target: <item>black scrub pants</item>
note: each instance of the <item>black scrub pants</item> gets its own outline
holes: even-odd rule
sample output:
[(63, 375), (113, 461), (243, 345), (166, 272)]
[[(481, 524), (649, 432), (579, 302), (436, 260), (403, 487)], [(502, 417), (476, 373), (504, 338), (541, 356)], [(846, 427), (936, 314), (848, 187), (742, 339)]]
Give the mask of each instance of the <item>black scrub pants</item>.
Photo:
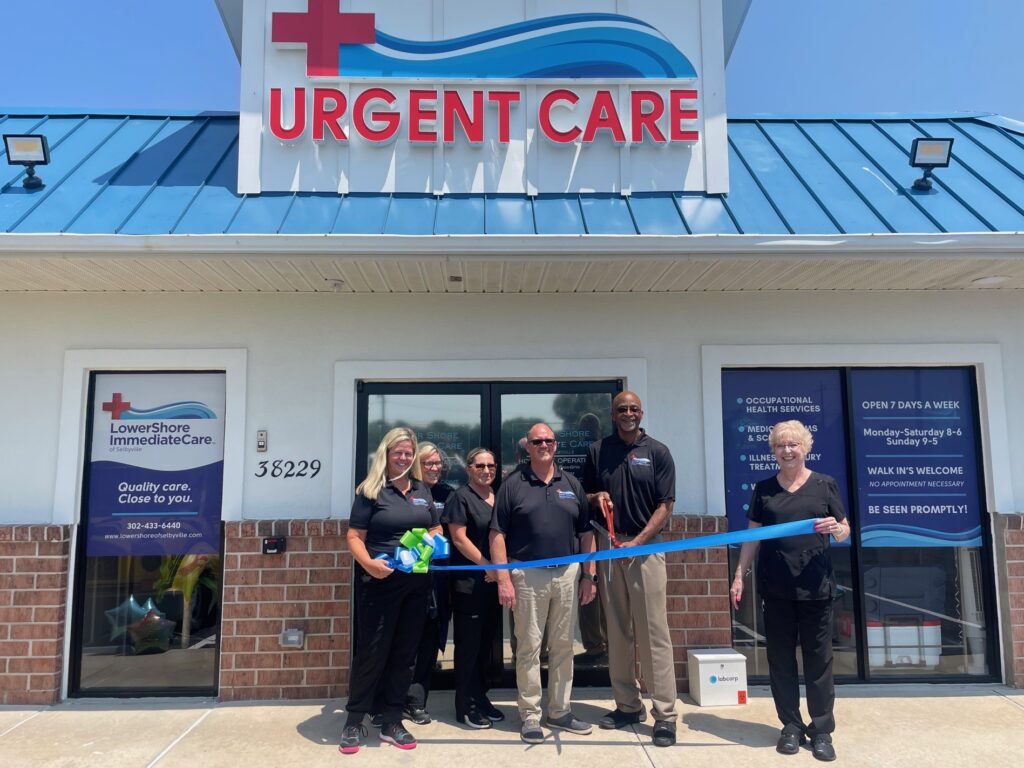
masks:
[[(432, 588), (432, 592), (417, 648), (412, 681), (407, 692), (405, 703), (410, 708), (425, 708), (430, 690), (432, 676), (436, 666), (440, 645), (442, 620), (437, 586), (435, 582)], [(429, 578), (436, 579), (436, 574), (428, 574)]]
[(400, 723), (402, 710), (413, 673), (416, 651), (426, 617), (431, 585), (429, 574), (411, 574), (395, 571), (385, 579), (374, 579), (356, 563), (354, 590), (355, 603), (354, 642), (349, 681), (349, 696), (346, 709), (349, 713), (365, 713), (373, 711), (375, 702), (383, 704), (380, 709), (385, 723)]
[(468, 712), (486, 702), (490, 675), (494, 662), (495, 638), (501, 627), (501, 608), (497, 598), (497, 584), (485, 583), (482, 576), (471, 581), (463, 578), (456, 580), (451, 594), (454, 635), (455, 715), (460, 722)]
[[(831, 600), (817, 600), (801, 601), (765, 597), (763, 601), (767, 655), (771, 688), (778, 716), (784, 727), (790, 725), (800, 727), (809, 737), (835, 731), (832, 641), (833, 612)], [(798, 640), (801, 647), (809, 722), (805, 727), (800, 711), (799, 679), (796, 652)]]

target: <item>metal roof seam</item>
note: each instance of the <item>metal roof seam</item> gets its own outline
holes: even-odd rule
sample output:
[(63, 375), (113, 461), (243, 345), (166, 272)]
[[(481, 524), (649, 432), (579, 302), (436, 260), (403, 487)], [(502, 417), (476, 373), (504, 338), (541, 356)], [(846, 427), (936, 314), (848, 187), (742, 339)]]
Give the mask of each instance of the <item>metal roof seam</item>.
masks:
[(381, 227), (381, 231), (377, 233), (382, 235), (387, 232), (387, 227), (391, 212), (391, 210), (395, 197), (393, 192), (387, 196), (388, 200), (388, 205), (384, 215)]
[(440, 197), (436, 195), (433, 196), (434, 202), (433, 213), (431, 227), (431, 233), (437, 235), (437, 227), (438, 215), (440, 207), (439, 203)]
[(892, 234), (897, 231), (884, 215), (876, 208), (852, 181), (849, 177), (832, 159), (821, 147), (818, 143), (797, 120), (794, 125), (810, 144), (844, 181), (850, 189)]
[(634, 213), (630, 202), (631, 196), (625, 194), (624, 199), (627, 211), (629, 215), (634, 228), (634, 231), (636, 235), (642, 234)]
[(175, 168), (182, 157), (193, 145), (210, 124), (210, 118), (202, 121), (201, 125), (185, 143), (177, 155), (167, 166), (155, 181), (151, 183), (149, 188), (118, 225), (114, 229), (115, 234), (120, 233), (128, 223), (146, 202), (160, 185)]
[[(152, 141), (169, 122), (169, 117), (159, 123), (156, 129), (142, 145), (140, 149), (133, 151), (129, 157), (103, 182), (95, 193), (65, 225), (60, 231), (65, 233), (98, 198), (127, 168), (133, 160), (139, 156), (140, 152), (146, 149)], [(125, 118), (121, 125), (127, 124), (129, 118)]]
[(790, 234), (796, 234), (796, 232), (773, 199), (769, 194), (749, 163), (731, 137), (729, 137), (728, 142), (750, 176), (771, 208), (779, 218)]
[[(32, 205), (8, 227), (8, 232), (12, 232), (46, 200), (50, 197), (71, 174), (80, 166), (79, 162), (58, 179), (47, 184)], [(51, 148), (51, 152), (65, 142), (68, 138), (76, 133), (85, 123), (88, 118), (83, 118)], [(10, 184), (1, 189), (0, 192), (6, 191), (20, 177), (20, 173)]]
[[(951, 152), (952, 157), (957, 159), (961, 167), (1021, 215), (1024, 215), (1024, 208), (1018, 205), (998, 188), (978, 172), (959, 155), (955, 152)], [(929, 133), (926, 129), (919, 125), (914, 121), (910, 121), (912, 125), (920, 131), (927, 137), (934, 138), (933, 134)], [(998, 228), (993, 227), (994, 231), (998, 231)]]
[[(949, 121), (949, 125), (961, 136), (1014, 174), (1024, 181), (1024, 171), (1018, 168), (1001, 157), (971, 134), (963, 129), (955, 121)], [(986, 127), (993, 127), (986, 123)]]
[[(210, 179), (214, 177), (224, 162), (228, 159), (238, 143), (238, 136), (235, 136), (202, 182), (198, 185), (194, 194), (186, 205), (170, 230), (171, 235), (175, 232), (198, 198), (201, 193), (209, 183)], [(249, 195), (241, 195), (238, 203), (227, 223), (221, 230), (220, 234), (226, 234), (248, 196)]]
[[(728, 195), (721, 195), (721, 202), (723, 207), (733, 224), (739, 234), (747, 234), (742, 226), (727, 200)], [(679, 205), (681, 211), (681, 202), (677, 200), (677, 204)]]
[(846, 234), (846, 230), (824, 204), (809, 184), (790, 161), (784, 152), (781, 151), (777, 144), (765, 130), (759, 121), (755, 121), (755, 125), (771, 146), (812, 198), (821, 210), (836, 228), (839, 233)]
[(584, 234), (590, 234), (589, 228), (583, 206), (582, 197), (579, 193), (575, 195), (576, 204), (579, 209), (580, 215), (580, 219), (584, 229)]
[[(679, 217), (687, 234), (692, 235), (693, 233), (691, 228), (682, 209), (681, 202), (678, 194), (671, 194), (670, 196), (677, 214)], [(738, 228), (734, 220), (734, 223), (737, 227), (738, 231), (743, 231)], [(729, 214), (731, 219), (733, 217)]]
[(297, 193), (293, 193), (287, 206), (275, 231), (275, 234), (281, 234), (281, 230), (286, 222), (291, 211), (295, 204), (297, 197)]
[(533, 224), (533, 231), (534, 235), (539, 234), (537, 225), (535, 204), (536, 196), (528, 196), (528, 200), (530, 208), (532, 222)]
[[(872, 159), (872, 164), (889, 182), (902, 198), (907, 200), (924, 216), (935, 225), (939, 232), (945, 233), (949, 231), (916, 200), (904, 188), (891, 174), (880, 165)], [(862, 145), (843, 127), (839, 121), (833, 121), (838, 130), (853, 144), (864, 157), (872, 157)], [(883, 135), (887, 135), (871, 121), (869, 122)]]
[(348, 197), (348, 194), (338, 195), (337, 205), (330, 226), (325, 234), (329, 234), (333, 232), (337, 223), (338, 218), (340, 215), (342, 204), (345, 198)]

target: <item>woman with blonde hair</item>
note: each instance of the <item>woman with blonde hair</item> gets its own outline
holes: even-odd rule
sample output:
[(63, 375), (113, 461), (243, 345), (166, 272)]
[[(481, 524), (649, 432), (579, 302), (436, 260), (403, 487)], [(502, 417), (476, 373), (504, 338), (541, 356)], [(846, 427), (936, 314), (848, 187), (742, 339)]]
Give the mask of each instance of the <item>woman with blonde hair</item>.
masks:
[(356, 489), (346, 540), (355, 562), (353, 593), (355, 616), (346, 721), (339, 748), (343, 754), (357, 753), (366, 735), (363, 718), (380, 701), (382, 720), (380, 740), (402, 749), (414, 749), (417, 740), (402, 726), (401, 717), (406, 694), (411, 681), (417, 645), (427, 611), (431, 582), (428, 574), (405, 573), (391, 568), (379, 555), (393, 555), (403, 535), (412, 528), (427, 528), (432, 533), (440, 532), (440, 516), (427, 487), (422, 481), (415, 432), (400, 426), (389, 431), (380, 442), (366, 478)]
[[(836, 760), (831, 733), (835, 730), (832, 664), (832, 602), (837, 592), (829, 550), (830, 536), (841, 542), (849, 537), (850, 529), (837, 484), (833, 477), (812, 471), (804, 464), (814, 441), (811, 432), (798, 420), (776, 423), (768, 438), (779, 469), (777, 475), (756, 484), (747, 514), (750, 528), (809, 519), (815, 519), (814, 533), (743, 544), (730, 592), (734, 605), (738, 607), (744, 591), (744, 577), (759, 549), (757, 581), (763, 609), (770, 684), (778, 716), (783, 726), (776, 750), (783, 754), (796, 754), (810, 737), (812, 754), (818, 761)], [(801, 646), (809, 723), (805, 726), (800, 710), (799, 679), (796, 655), (797, 642)]]
[[(403, 715), (417, 725), (430, 724), (431, 717), (426, 707), (430, 689), (431, 679), (436, 666), (439, 651), (443, 649), (451, 613), (447, 590), (446, 573), (433, 571), (428, 575), (432, 582), (432, 593), (425, 624), (421, 633), (416, 656), (412, 681), (407, 694)], [(417, 454), (421, 466), (423, 483), (430, 489), (435, 509), (443, 517), (445, 503), (453, 491), (452, 487), (442, 481), (446, 461), (441, 451), (433, 442), (421, 442)]]

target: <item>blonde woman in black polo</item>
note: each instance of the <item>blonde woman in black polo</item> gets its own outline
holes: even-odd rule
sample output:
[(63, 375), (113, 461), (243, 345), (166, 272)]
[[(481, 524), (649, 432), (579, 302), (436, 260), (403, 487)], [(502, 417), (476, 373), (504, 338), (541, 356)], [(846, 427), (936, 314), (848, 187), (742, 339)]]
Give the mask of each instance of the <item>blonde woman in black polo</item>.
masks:
[(367, 733), (362, 721), (377, 701), (383, 703), (380, 740), (405, 750), (416, 747), (416, 739), (402, 726), (401, 715), (412, 676), (417, 646), (427, 613), (431, 584), (429, 574), (403, 573), (377, 558), (380, 554), (393, 555), (405, 531), (418, 527), (440, 532), (440, 517), (428, 488), (422, 483), (415, 432), (405, 428), (394, 428), (385, 435), (377, 449), (367, 478), (357, 487), (346, 540), (355, 561), (354, 596), (356, 618), (349, 681), (348, 713), (339, 748), (343, 754), (357, 753)]

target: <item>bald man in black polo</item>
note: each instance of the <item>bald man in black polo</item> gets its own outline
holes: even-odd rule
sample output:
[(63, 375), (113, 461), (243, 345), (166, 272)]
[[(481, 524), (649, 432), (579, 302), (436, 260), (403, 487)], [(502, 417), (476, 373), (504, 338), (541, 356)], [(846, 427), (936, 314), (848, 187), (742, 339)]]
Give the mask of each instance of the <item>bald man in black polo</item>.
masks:
[[(579, 563), (564, 566), (520, 568), (497, 571), (499, 602), (513, 611), (515, 620), (518, 703), (522, 720), (521, 737), (527, 743), (540, 743), (545, 737), (540, 725), (541, 707), (540, 650), (546, 627), (549, 653), (549, 708), (547, 726), (579, 734), (591, 733), (591, 725), (576, 719), (570, 708), (573, 671), (573, 640), (576, 612)], [(490, 526), (490, 549), (493, 563), (518, 562), (554, 558), (595, 550), (587, 498), (578, 480), (568, 472), (563, 472), (554, 461), (557, 445), (552, 429), (546, 424), (535, 424), (527, 433), (527, 451), (530, 459), (507, 477), (497, 496)], [(578, 592), (579, 603), (590, 603), (596, 596), (596, 570), (593, 563), (586, 563)]]
[[(664, 553), (600, 562), (601, 580), (608, 639), (609, 672), (616, 708), (597, 721), (602, 728), (611, 729), (642, 722), (646, 716), (635, 672), (637, 648), (644, 682), (651, 695), (654, 718), (653, 744), (668, 747), (676, 743), (676, 687), (672, 645), (667, 620), (667, 574)], [(598, 509), (603, 498), (612, 506), (614, 533), (621, 549), (657, 542), (672, 512), (675, 489), (675, 467), (668, 447), (648, 436), (640, 426), (643, 414), (640, 399), (634, 392), (622, 391), (612, 400), (612, 417), (615, 433), (590, 445), (582, 479), (592, 508)], [(602, 548), (610, 547), (610, 542), (602, 541)]]

